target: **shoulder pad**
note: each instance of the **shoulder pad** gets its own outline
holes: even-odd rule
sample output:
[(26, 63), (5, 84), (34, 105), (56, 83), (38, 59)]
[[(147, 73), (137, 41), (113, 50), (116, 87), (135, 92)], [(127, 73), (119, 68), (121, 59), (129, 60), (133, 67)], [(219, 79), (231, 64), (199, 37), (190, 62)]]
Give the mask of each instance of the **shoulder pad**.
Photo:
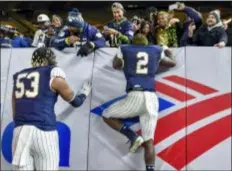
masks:
[(50, 77), (61, 77), (65, 79), (66, 77), (65, 73), (64, 72), (61, 68), (57, 67), (55, 67), (51, 70), (51, 74)]

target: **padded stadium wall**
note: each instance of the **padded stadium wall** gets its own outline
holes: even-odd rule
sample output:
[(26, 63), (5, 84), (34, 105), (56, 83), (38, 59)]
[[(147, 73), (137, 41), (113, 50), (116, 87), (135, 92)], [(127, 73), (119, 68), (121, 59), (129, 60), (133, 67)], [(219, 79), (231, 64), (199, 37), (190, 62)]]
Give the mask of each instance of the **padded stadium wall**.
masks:
[[(154, 147), (156, 151), (156, 169), (161, 170), (231, 170), (231, 66), (232, 48), (227, 48), (221, 49), (210, 47), (186, 47), (184, 48), (173, 49), (177, 62), (177, 66), (171, 69), (166, 70), (164, 69), (158, 73), (154, 82), (155, 83), (160, 104), (159, 109), (159, 119), (154, 138)], [(54, 50), (57, 56), (58, 64), (65, 72), (67, 76), (67, 80), (73, 89), (77, 91), (81, 88), (83, 81), (89, 79), (92, 83), (93, 89), (91, 94), (80, 108), (73, 108), (59, 97), (55, 109), (57, 116), (57, 128), (59, 133), (60, 165), (60, 170), (144, 170), (145, 166), (143, 159), (144, 149), (141, 147), (136, 154), (129, 154), (128, 149), (129, 145), (126, 138), (108, 127), (103, 121), (101, 116), (103, 111), (111, 104), (125, 97), (125, 87), (126, 83), (122, 71), (112, 69), (112, 62), (113, 58), (117, 52), (117, 49), (111, 48), (103, 48), (96, 51), (87, 57), (81, 58), (76, 56), (77, 49), (66, 49), (62, 52)], [(13, 74), (22, 69), (30, 67), (30, 60), (33, 49), (1, 49), (1, 170), (11, 170), (10, 164), (12, 160), (11, 147), (13, 132), (13, 128), (11, 102), (11, 98), (13, 79)], [(139, 118), (134, 118), (123, 121), (134, 130), (140, 133)]]

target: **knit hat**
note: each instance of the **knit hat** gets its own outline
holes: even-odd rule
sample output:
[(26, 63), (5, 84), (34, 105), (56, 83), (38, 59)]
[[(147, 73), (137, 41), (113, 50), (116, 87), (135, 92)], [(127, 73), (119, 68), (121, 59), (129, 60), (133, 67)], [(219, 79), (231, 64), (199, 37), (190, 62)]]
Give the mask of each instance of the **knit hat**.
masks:
[(68, 13), (67, 21), (67, 25), (70, 26), (76, 27), (79, 28), (83, 28), (84, 26), (84, 20), (80, 12), (76, 9), (73, 10)]
[(219, 23), (221, 21), (220, 12), (219, 10), (213, 10), (215, 11), (211, 11), (209, 14), (214, 16), (216, 19), (216, 23)]

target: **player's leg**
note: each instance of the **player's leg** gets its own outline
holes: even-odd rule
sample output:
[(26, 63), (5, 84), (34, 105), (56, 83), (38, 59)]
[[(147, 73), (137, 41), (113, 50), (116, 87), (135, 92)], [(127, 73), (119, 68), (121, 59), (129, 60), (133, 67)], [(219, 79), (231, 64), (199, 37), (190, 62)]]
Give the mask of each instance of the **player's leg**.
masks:
[(127, 137), (131, 142), (135, 140), (138, 136), (135, 132), (125, 125), (123, 123), (121, 120), (114, 118), (109, 118), (103, 117), (104, 122), (109, 126), (117, 131), (118, 131)]
[(30, 171), (34, 170), (34, 161), (32, 156), (30, 155), (27, 156), (29, 157), (25, 160), (27, 160), (27, 164), (23, 166), (13, 165), (13, 170), (16, 171)]
[(144, 139), (144, 145), (145, 151), (144, 158), (146, 165), (146, 170), (149, 171), (154, 171), (155, 169), (155, 151), (153, 143), (154, 136), (155, 130), (157, 124), (158, 116), (158, 99), (156, 95), (151, 93), (146, 93), (146, 108), (147, 112), (144, 114), (140, 116), (140, 121), (143, 139)]
[(103, 118), (104, 122), (110, 126), (112, 128), (126, 136), (131, 142), (130, 150), (128, 151), (133, 152), (143, 143), (143, 139), (139, 136), (132, 130), (121, 122), (118, 118), (123, 119), (137, 116), (140, 111), (141, 106), (142, 104), (143, 96), (141, 92), (132, 92), (131, 94), (130, 92), (126, 98), (119, 101), (109, 107), (103, 114)]
[(144, 158), (146, 166), (146, 170), (149, 171), (154, 171), (155, 167), (154, 168), (155, 156), (155, 152), (154, 148), (153, 141), (154, 134), (156, 121), (157, 119), (155, 117), (149, 116), (146, 114), (140, 116), (140, 122), (142, 131), (142, 135), (144, 140), (144, 147), (145, 149)]
[(130, 141), (131, 143), (129, 148), (129, 152), (134, 153), (141, 145), (144, 141), (142, 137), (140, 136), (135, 132), (127, 126), (122, 123), (119, 119), (111, 118), (107, 118), (103, 117), (104, 122), (109, 126), (115, 130), (121, 133), (127, 137)]
[(32, 146), (33, 150), (33, 154), (35, 161), (35, 166), (36, 170), (42, 170), (40, 171), (49, 170), (59, 170), (59, 152), (58, 135), (57, 131), (43, 131), (37, 128), (36, 129), (33, 136), (33, 142)]
[(123, 134), (124, 135), (130, 140), (131, 144), (129, 150), (129, 152), (133, 152), (132, 153), (136, 151), (139, 146), (143, 143), (143, 140), (141, 136), (140, 136), (135, 132), (127, 126), (122, 123), (123, 122), (118, 119), (112, 118), (107, 118), (103, 117), (104, 122), (109, 126), (115, 130)]
[(12, 155), (13, 159), (12, 163), (13, 167), (13, 170), (17, 171), (30, 170), (34, 170), (34, 163), (33, 158), (31, 154), (31, 146), (32, 142), (31, 135), (33, 130), (32, 130), (30, 126), (19, 126), (21, 127), (16, 127), (14, 130), (13, 136), (12, 151)]

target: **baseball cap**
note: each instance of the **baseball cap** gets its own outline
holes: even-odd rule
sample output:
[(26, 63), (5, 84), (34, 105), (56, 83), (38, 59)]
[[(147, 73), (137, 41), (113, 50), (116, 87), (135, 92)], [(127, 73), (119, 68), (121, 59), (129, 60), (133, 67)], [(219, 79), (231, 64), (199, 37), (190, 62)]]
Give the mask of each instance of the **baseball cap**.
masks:
[(39, 16), (38, 14), (37, 21), (38, 23), (43, 22), (49, 22), (50, 21), (49, 17), (45, 14), (40, 14)]

